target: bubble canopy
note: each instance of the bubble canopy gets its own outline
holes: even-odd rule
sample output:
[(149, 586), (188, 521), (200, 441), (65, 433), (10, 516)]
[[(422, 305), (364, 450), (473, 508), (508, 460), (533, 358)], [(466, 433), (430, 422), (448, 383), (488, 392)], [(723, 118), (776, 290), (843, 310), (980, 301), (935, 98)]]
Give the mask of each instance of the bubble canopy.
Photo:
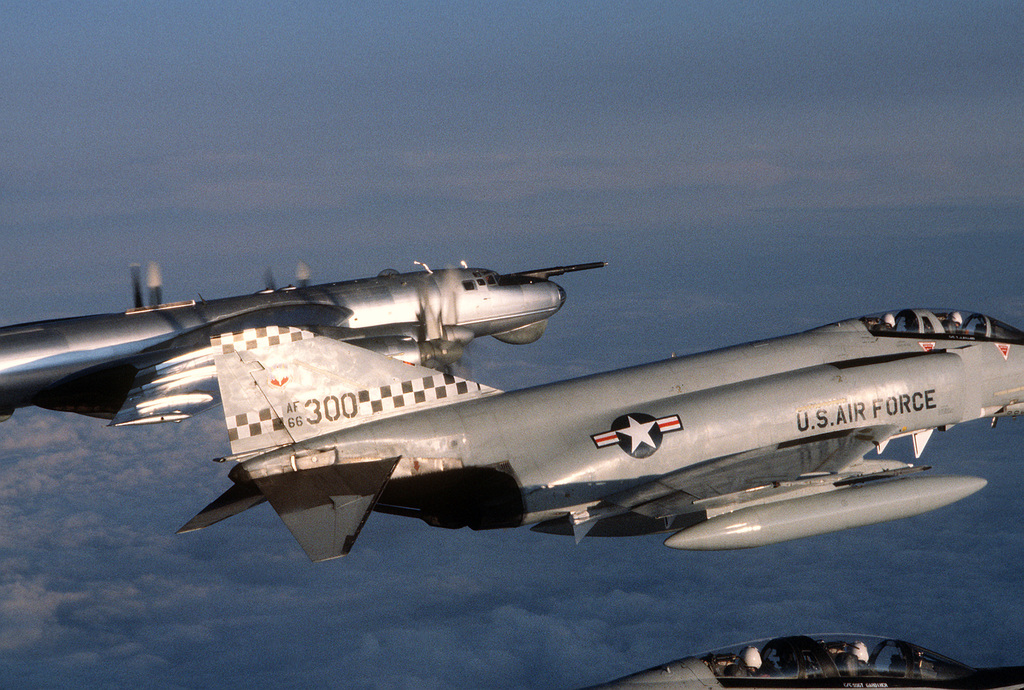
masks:
[(837, 678), (896, 678), (946, 680), (961, 678), (976, 672), (971, 667), (911, 643), (895, 639), (861, 635), (835, 635), (781, 637), (744, 643), (706, 653), (698, 657), (717, 678), (770, 678), (793, 679)]
[(961, 340), (978, 340), (1017, 343), (1024, 343), (1024, 332), (1012, 326), (981, 313), (951, 309), (904, 309), (895, 311), (883, 312), (865, 316), (860, 319), (871, 334), (880, 337), (920, 337), (941, 338)]

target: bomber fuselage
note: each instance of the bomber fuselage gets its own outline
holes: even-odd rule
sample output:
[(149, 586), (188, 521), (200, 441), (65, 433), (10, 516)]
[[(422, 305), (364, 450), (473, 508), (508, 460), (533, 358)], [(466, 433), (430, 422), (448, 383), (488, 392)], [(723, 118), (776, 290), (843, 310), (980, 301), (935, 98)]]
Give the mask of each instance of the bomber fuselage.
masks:
[(0, 415), (29, 404), (110, 418), (121, 406), (139, 371), (152, 367), (175, 365), (175, 375), (207, 378), (206, 388), (216, 391), (209, 341), (214, 334), (268, 326), (300, 326), (404, 360), (442, 365), (457, 359), (463, 345), (475, 337), (492, 334), (512, 342), (529, 342), (542, 334), (545, 321), (561, 307), (566, 293), (558, 285), (545, 279), (513, 274), (505, 276), (483, 269), (446, 269), (430, 272), (400, 273), (388, 271), (375, 278), (306, 287), (269, 290), (251, 295), (196, 302), (192, 301), (138, 308), (125, 312), (28, 323), (0, 329)]

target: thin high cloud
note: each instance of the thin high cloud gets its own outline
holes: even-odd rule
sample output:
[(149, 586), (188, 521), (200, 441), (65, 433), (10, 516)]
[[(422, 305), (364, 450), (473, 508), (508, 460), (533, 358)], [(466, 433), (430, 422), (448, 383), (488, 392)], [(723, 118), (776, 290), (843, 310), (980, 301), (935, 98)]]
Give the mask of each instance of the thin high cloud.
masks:
[(701, 9), (678, 5), (574, 10), (544, 5), (511, 10), (470, 6), (448, 11), (400, 7), (388, 14), (257, 9), (244, 20), (216, 8), (124, 10), (88, 16), (72, 11), (15, 13), (5, 31), (14, 60), (4, 84), (12, 108), (6, 125), (13, 150), (3, 163), (6, 223), (142, 214), (172, 208), (214, 212), (350, 205), (369, 195), (431, 196), (484, 203), (522, 199), (554, 191), (581, 193), (691, 189), (707, 200), (702, 218), (751, 206), (905, 204), (947, 199), (1020, 197), (1020, 145), (1020, 16), (1011, 5), (990, 3), (971, 11), (957, 5), (835, 8), (729, 5)]

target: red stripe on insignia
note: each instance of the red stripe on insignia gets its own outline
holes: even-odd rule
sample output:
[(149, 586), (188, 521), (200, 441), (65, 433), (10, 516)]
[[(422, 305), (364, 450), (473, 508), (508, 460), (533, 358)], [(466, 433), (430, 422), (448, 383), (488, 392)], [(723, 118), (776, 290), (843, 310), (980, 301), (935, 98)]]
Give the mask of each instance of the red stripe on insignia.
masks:
[(611, 431), (593, 435), (591, 437), (597, 447), (602, 447), (618, 442), (618, 437), (617, 432)]
[(662, 432), (678, 430), (682, 428), (681, 419), (676, 415), (667, 417), (657, 420), (659, 428)]

